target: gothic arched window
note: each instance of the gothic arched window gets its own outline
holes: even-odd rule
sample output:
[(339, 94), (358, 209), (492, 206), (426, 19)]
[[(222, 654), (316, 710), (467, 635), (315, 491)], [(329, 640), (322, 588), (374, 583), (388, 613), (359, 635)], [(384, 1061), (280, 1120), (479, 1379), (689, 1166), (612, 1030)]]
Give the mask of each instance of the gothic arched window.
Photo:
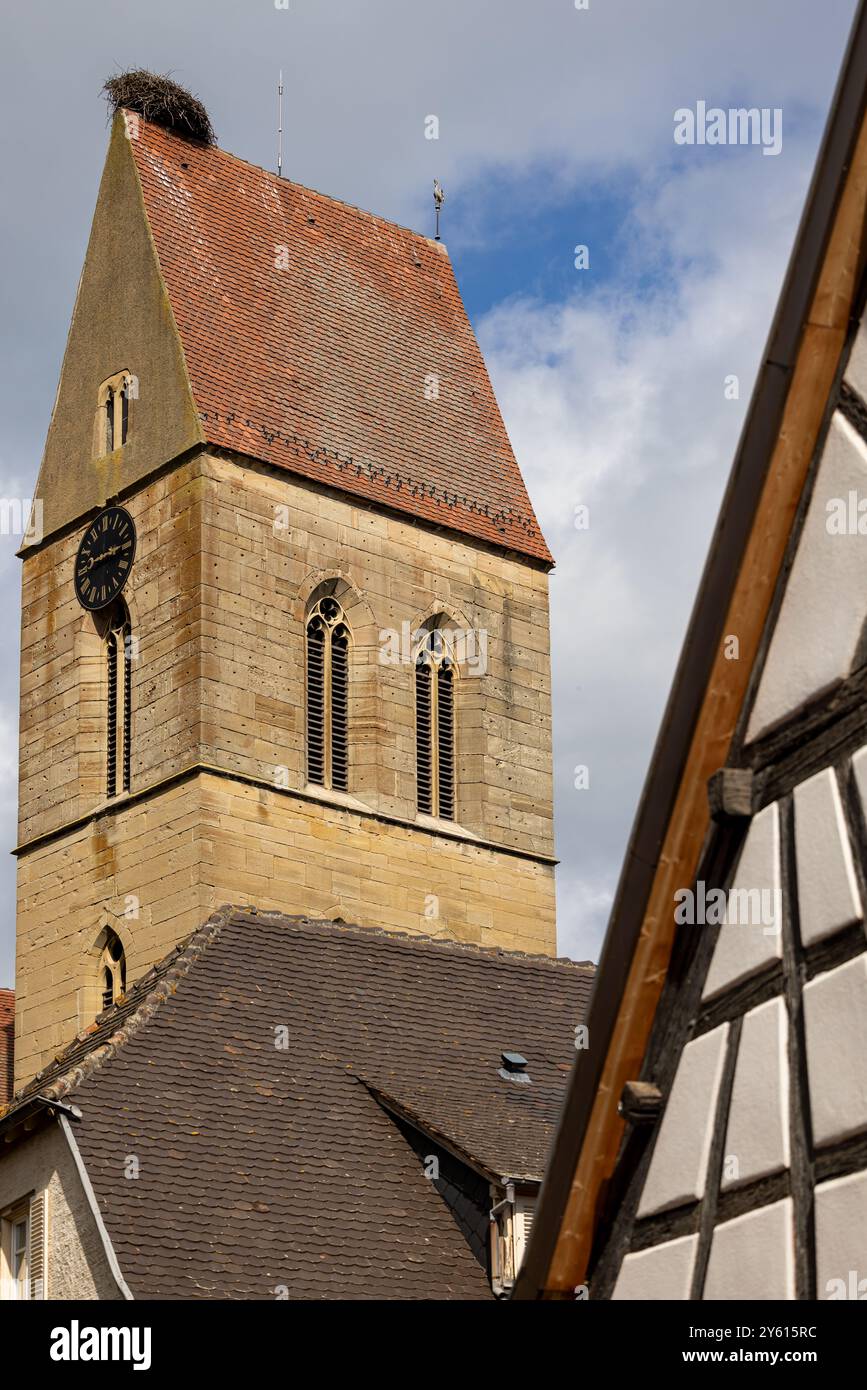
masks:
[(99, 389), (98, 402), (96, 453), (97, 457), (109, 454), (126, 443), (129, 425), (129, 402), (136, 394), (135, 386), (136, 380), (129, 372), (121, 372), (102, 383)]
[(454, 707), (456, 667), (451, 647), (445, 634), (437, 627), (427, 633), (417, 654), (415, 667), (417, 795), (417, 805), (419, 812), (447, 819), (455, 819), (455, 730)]
[(341, 606), (332, 596), (325, 596), (314, 605), (307, 617), (306, 640), (307, 654), (306, 691), (307, 781), (324, 787), (344, 791), (348, 790), (348, 727), (350, 631)]
[(113, 387), (107, 387), (104, 406), (104, 448), (103, 452), (107, 454), (112, 452), (114, 448), (114, 412), (115, 404)]
[(126, 990), (126, 965), (124, 948), (119, 938), (114, 932), (106, 928), (106, 939), (99, 958), (99, 981), (102, 1010), (109, 1009)]
[(131, 755), (132, 665), (134, 641), (128, 610), (123, 600), (117, 600), (110, 610), (105, 620), (105, 647), (107, 670), (106, 751), (106, 796), (116, 796), (119, 786), (122, 791), (130, 791)]

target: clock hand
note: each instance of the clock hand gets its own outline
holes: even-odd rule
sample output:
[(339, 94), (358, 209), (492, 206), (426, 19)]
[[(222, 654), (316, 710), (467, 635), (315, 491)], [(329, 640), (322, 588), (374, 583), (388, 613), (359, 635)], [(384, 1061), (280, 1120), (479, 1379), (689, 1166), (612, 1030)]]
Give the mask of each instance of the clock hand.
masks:
[(116, 545), (108, 548), (104, 551), (97, 555), (93, 556), (90, 562), (91, 566), (103, 563), (103, 562), (119, 552), (121, 547)]

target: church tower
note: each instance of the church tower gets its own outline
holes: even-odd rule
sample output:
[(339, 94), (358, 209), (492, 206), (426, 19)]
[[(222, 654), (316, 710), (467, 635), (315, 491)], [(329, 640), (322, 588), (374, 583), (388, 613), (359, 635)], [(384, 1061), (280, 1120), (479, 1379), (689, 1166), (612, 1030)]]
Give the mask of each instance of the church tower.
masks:
[(113, 999), (226, 901), (548, 955), (555, 949), (547, 547), (538, 527), (443, 245), (283, 179), (131, 110), (117, 111), (38, 482), (43, 528), (23, 549), (19, 837), (18, 841), (16, 1083), (26, 1081)]

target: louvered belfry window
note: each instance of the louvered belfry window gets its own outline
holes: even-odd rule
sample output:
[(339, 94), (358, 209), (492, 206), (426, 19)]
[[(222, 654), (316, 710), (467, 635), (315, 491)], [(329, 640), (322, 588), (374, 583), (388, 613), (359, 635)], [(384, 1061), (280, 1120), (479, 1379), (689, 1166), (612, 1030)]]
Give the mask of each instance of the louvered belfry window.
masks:
[(126, 605), (120, 600), (111, 614), (105, 640), (107, 671), (106, 781), (106, 796), (116, 796), (119, 786), (124, 791), (130, 791), (131, 767), (132, 658), (133, 645), (131, 625)]
[(435, 629), (428, 633), (417, 656), (415, 669), (416, 715), (417, 805), (419, 812), (447, 819), (455, 819), (455, 721), (454, 714), (455, 668), (453, 656), (441, 632)]
[(118, 715), (118, 636), (116, 631), (109, 631), (106, 640), (107, 674), (107, 736), (106, 759), (106, 795), (111, 798), (117, 794), (117, 737)]
[(324, 597), (312, 609), (307, 622), (307, 691), (306, 714), (307, 736), (307, 777), (309, 782), (328, 788), (344, 791), (348, 790), (348, 769), (349, 661), (350, 633), (340, 604), (333, 597)]
[(122, 783), (124, 791), (130, 791), (131, 771), (131, 725), (132, 703), (132, 657), (133, 649), (131, 624), (128, 615), (121, 631), (123, 642), (122, 660), (123, 664), (123, 712), (122, 735)]

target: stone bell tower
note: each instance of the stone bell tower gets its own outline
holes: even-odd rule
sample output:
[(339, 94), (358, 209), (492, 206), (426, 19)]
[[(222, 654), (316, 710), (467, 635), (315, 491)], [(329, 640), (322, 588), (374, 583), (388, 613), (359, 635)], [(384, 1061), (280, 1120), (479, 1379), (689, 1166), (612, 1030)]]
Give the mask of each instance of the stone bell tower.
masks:
[(551, 565), (442, 244), (258, 169), (214, 147), (208, 129), (148, 102), (117, 110), (36, 493), (43, 506), (43, 537), (23, 549), (16, 1072), (19, 1085), (220, 904), (229, 901), (532, 952), (554, 951), (551, 737), (547, 574)]

